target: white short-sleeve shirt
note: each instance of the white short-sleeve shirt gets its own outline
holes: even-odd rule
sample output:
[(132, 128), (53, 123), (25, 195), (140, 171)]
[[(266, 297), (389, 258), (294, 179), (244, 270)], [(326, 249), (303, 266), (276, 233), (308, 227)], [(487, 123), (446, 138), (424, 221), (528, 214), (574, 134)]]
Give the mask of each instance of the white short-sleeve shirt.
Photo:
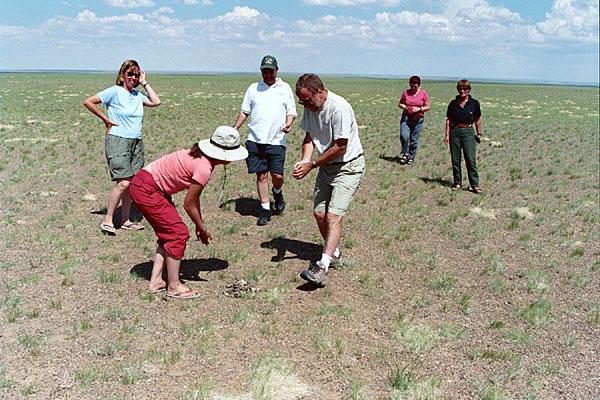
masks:
[(248, 140), (262, 144), (281, 145), (285, 146), (285, 134), (281, 131), (285, 125), (287, 116), (297, 116), (294, 97), (290, 86), (279, 78), (277, 78), (275, 83), (271, 86), (262, 81), (250, 85), (245, 94), (241, 108), (242, 113), (251, 114), (251, 120), (248, 125)]
[(349, 103), (343, 98), (328, 90), (328, 96), (326, 101), (321, 110), (316, 113), (305, 108), (300, 127), (309, 133), (316, 147), (319, 156), (332, 146), (333, 142), (338, 139), (348, 139), (347, 148), (345, 153), (330, 162), (344, 162), (349, 161), (357, 157), (364, 152), (360, 141), (358, 127), (353, 109)]

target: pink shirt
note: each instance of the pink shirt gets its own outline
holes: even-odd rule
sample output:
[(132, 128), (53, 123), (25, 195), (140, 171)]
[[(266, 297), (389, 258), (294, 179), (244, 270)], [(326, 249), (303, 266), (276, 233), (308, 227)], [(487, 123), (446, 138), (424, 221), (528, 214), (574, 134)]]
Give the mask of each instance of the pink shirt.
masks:
[(204, 187), (210, 180), (214, 167), (207, 157), (194, 158), (190, 156), (188, 148), (164, 156), (153, 162), (147, 167), (151, 172), (155, 182), (162, 191), (170, 195), (178, 192), (189, 187), (193, 183), (197, 183)]
[[(415, 95), (410, 95), (408, 92), (409, 89), (405, 89), (402, 94), (400, 101), (400, 103), (404, 104), (410, 107), (424, 107), (429, 100), (427, 92), (421, 88)], [(420, 118), (424, 116), (424, 112), (418, 112), (418, 113), (410, 115), (411, 118)]]

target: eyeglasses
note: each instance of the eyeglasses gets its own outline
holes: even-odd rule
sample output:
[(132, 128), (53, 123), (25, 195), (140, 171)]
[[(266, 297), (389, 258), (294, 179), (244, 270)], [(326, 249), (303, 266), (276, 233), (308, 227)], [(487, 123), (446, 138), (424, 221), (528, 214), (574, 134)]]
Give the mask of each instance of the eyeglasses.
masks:
[(457, 88), (457, 91), (460, 92), (470, 92), (471, 89), (467, 88)]
[(127, 76), (130, 77), (135, 77), (139, 78), (140, 77), (140, 73), (137, 73), (129, 71), (128, 73), (127, 71)]

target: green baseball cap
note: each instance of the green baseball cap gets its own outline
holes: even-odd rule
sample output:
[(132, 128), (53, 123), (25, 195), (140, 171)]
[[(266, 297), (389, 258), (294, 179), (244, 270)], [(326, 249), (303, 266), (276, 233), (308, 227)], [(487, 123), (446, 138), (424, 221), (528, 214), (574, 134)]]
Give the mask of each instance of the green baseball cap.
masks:
[(276, 58), (270, 55), (267, 55), (262, 58), (260, 69), (264, 69), (266, 68), (273, 69), (277, 69), (278, 67), (277, 61)]

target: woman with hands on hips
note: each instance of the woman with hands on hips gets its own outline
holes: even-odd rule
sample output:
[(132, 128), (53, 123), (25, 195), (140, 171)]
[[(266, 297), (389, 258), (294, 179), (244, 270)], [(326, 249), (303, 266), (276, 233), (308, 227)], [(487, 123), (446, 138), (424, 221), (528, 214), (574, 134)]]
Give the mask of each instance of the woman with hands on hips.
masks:
[(400, 137), (402, 148), (400, 164), (406, 164), (410, 165), (415, 159), (419, 142), (420, 132), (424, 123), (424, 113), (429, 110), (431, 106), (427, 92), (420, 88), (421, 80), (419, 76), (411, 76), (409, 79), (410, 88), (404, 90), (399, 101), (398, 106), (403, 111), (400, 122)]
[[(111, 178), (116, 184), (108, 195), (107, 212), (100, 226), (102, 233), (113, 236), (117, 234), (113, 222), (113, 217), (118, 204), (122, 203), (120, 228), (128, 230), (139, 230), (145, 228), (141, 224), (130, 222), (129, 217), (131, 201), (128, 190), (131, 179), (144, 164), (144, 151), (141, 130), (144, 107), (155, 107), (160, 105), (160, 99), (146, 79), (146, 75), (136, 60), (126, 60), (121, 65), (114, 85), (86, 99), (83, 104), (91, 112), (103, 121), (105, 125), (105, 152)], [(137, 91), (136, 87), (141, 84), (148, 94)], [(106, 108), (106, 115), (99, 109), (98, 104), (104, 104)]]
[(453, 176), (452, 190), (462, 189), (461, 157), (461, 152), (464, 154), (468, 177), (472, 192), (478, 194), (483, 192), (479, 185), (479, 179), (476, 156), (476, 151), (477, 143), (481, 143), (482, 133), (482, 127), (480, 103), (470, 95), (471, 87), (469, 80), (464, 79), (458, 81), (456, 87), (458, 94), (450, 103), (447, 108), (445, 130), (445, 137), (444, 141), (450, 148)]

